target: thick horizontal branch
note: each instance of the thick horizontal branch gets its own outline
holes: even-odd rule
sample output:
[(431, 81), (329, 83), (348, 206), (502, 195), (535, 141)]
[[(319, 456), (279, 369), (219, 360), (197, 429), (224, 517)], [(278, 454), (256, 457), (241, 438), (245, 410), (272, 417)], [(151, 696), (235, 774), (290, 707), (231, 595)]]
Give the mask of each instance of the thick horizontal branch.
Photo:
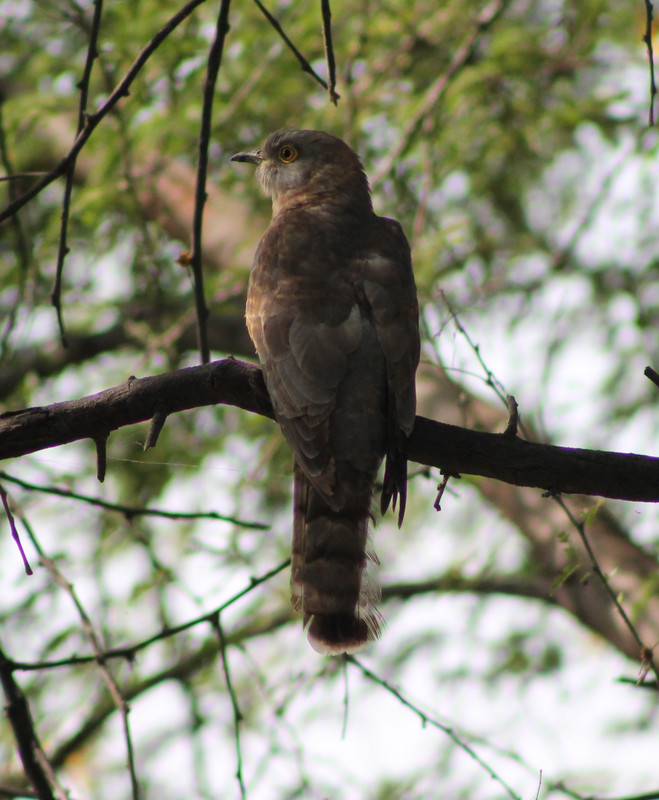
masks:
[[(272, 418), (272, 407), (258, 366), (231, 358), (206, 365), (182, 369), (143, 379), (131, 378), (124, 384), (84, 398), (0, 415), (0, 459), (15, 457), (86, 438), (97, 440), (122, 427), (188, 409), (216, 404), (228, 404)], [(410, 461), (441, 469), (444, 474), (483, 476), (519, 486), (536, 487), (552, 493), (583, 494), (646, 502), (659, 502), (659, 458), (639, 455), (560, 447), (528, 442), (513, 436), (475, 431), (418, 416), (408, 447)]]
[(409, 448), (409, 459), (419, 463), (439, 467), (445, 475), (472, 475), (496, 479), (512, 485), (539, 488), (549, 493), (592, 495), (631, 501), (659, 502), (659, 458), (637, 454), (563, 447), (531, 442), (501, 434), (474, 431), (417, 417)]
[(184, 410), (216, 404), (228, 404), (269, 417), (274, 416), (259, 366), (229, 358), (202, 366), (185, 368), (146, 378), (129, 377), (125, 383), (99, 393), (71, 401), (0, 414), (0, 459), (14, 457), (88, 438), (98, 440), (119, 428), (152, 419), (156, 413), (161, 417)]

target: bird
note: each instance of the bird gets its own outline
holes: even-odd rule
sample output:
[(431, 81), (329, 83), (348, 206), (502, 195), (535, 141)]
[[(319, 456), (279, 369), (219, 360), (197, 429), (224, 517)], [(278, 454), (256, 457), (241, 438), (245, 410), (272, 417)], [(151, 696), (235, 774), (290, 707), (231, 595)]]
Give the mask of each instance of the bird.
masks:
[(291, 568), (291, 596), (293, 607), (301, 614), (311, 648), (324, 655), (353, 654), (381, 635), (383, 620), (377, 606), (381, 594), (367, 567), (379, 564), (370, 544), (369, 522), (375, 521), (372, 504), (379, 467), (386, 460), (380, 504), (381, 514), (398, 503), (398, 526), (405, 513), (407, 472), (406, 443), (415, 423), (415, 375), (420, 353), (418, 305), (409, 244), (398, 221), (376, 215), (365, 171), (357, 154), (340, 138), (318, 130), (280, 130), (270, 135), (260, 149), (236, 153), (230, 160), (256, 165), (256, 180), (272, 201), (272, 219), (256, 250), (247, 291), (246, 320), (278, 423), (294, 456), (293, 533)]

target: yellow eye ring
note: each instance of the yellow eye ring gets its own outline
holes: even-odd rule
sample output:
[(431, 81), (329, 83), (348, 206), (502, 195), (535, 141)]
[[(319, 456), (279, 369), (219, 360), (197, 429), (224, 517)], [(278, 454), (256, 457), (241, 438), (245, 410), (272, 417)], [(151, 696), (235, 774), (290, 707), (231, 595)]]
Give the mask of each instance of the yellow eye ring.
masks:
[(287, 164), (295, 161), (298, 156), (298, 152), (294, 146), (286, 144), (281, 147), (278, 154), (279, 158), (282, 162)]

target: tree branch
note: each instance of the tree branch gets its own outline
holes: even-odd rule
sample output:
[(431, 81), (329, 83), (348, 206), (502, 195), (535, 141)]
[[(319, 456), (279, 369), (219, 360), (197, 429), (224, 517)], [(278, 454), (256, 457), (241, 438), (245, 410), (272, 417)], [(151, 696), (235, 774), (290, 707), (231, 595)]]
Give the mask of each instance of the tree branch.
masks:
[(191, 267), (194, 281), (194, 292), (197, 317), (197, 325), (200, 355), (202, 363), (208, 363), (210, 359), (210, 349), (207, 329), (209, 312), (204, 294), (202, 254), (202, 230), (204, 206), (207, 199), (206, 183), (207, 178), (212, 119), (212, 109), (217, 80), (224, 50), (224, 43), (229, 30), (228, 20), (230, 0), (222, 0), (216, 27), (216, 33), (209, 52), (206, 76), (204, 84), (203, 101), (198, 147), (194, 213), (193, 218)]
[[(0, 459), (15, 457), (86, 438), (95, 440), (121, 427), (151, 419), (156, 412), (168, 414), (213, 404), (228, 404), (272, 418), (272, 409), (259, 366), (229, 358), (206, 365), (182, 369), (142, 379), (132, 377), (124, 384), (80, 399), (0, 414)], [(496, 479), (512, 485), (539, 488), (553, 494), (582, 494), (645, 502), (659, 502), (659, 458), (640, 455), (561, 447), (530, 442), (515, 437), (466, 429), (418, 416), (408, 447), (408, 459), (455, 476), (465, 474)]]
[(0, 682), (3, 688), (7, 703), (5, 713), (12, 727), (26, 776), (30, 781), (35, 791), (37, 797), (41, 800), (56, 800), (51, 783), (54, 779), (51, 767), (45, 759), (35, 728), (28, 703), (22, 691), (14, 679), (12, 664), (0, 648)]

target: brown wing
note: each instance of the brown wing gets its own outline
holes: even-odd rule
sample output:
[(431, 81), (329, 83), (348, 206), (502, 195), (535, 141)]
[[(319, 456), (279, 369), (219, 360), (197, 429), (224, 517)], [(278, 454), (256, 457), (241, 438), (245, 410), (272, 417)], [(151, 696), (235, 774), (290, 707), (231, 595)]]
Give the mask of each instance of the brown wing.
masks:
[(416, 408), (415, 375), (419, 360), (420, 350), (417, 295), (412, 269), (409, 245), (400, 225), (394, 220), (379, 218), (377, 240), (363, 266), (363, 287), (370, 307), (373, 324), (386, 361), (388, 400), (387, 458), (380, 511), (385, 512), (392, 498), (395, 508), (396, 500), (400, 498), (398, 522), (400, 527), (405, 510), (407, 465), (405, 443), (413, 428)]
[(256, 256), (248, 293), (247, 324), (258, 353), (277, 418), (299, 464), (319, 492), (335, 507), (340, 506), (342, 491), (336, 476), (337, 463), (352, 464), (372, 470), (384, 454), (383, 422), (387, 396), (382, 397), (386, 371), (381, 346), (374, 332), (367, 300), (360, 289), (357, 268), (350, 268), (349, 251), (354, 252), (348, 241), (329, 242), (321, 236), (305, 235), (305, 214), (287, 214), (285, 224), (273, 224), (262, 241)]

